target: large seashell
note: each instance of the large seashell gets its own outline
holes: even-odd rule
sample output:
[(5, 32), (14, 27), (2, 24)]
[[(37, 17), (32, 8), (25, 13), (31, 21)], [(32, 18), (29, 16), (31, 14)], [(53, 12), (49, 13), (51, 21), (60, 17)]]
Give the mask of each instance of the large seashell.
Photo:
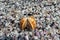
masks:
[(27, 17), (23, 17), (20, 21), (20, 27), (23, 31), (25, 28), (25, 27), (30, 28), (33, 30), (35, 30), (36, 26), (36, 22), (34, 17), (33, 16), (29, 16)]

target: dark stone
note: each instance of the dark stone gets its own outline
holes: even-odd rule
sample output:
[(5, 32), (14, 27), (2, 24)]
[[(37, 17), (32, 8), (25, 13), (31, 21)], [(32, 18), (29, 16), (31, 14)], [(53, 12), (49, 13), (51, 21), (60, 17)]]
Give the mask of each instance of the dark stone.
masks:
[(14, 20), (11, 20), (12, 25), (14, 22)]
[(43, 26), (42, 30), (44, 31), (45, 28)]
[(3, 16), (3, 14), (0, 14), (0, 16)]
[(58, 29), (60, 28), (56, 27), (54, 28)]
[(10, 29), (7, 30), (10, 31)]
[(51, 28), (54, 24), (54, 23), (53, 21), (50, 26)]
[(21, 31), (18, 31), (19, 34)]
[(33, 6), (36, 7), (38, 6)]
[(24, 10), (24, 8), (21, 9)]
[(24, 15), (26, 15), (25, 13)]
[(32, 16), (32, 14), (28, 14), (28, 16)]

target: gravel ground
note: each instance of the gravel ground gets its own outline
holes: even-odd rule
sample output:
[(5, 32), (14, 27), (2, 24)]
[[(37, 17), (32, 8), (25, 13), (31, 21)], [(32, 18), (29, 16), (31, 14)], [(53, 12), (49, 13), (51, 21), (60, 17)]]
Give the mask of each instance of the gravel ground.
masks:
[[(0, 0), (0, 40), (60, 40), (60, 0)], [(37, 23), (37, 27), (36, 30), (32, 31), (21, 31), (19, 27), (20, 27), (19, 24), (21, 18), (29, 15), (26, 14), (32, 14), (35, 18)]]

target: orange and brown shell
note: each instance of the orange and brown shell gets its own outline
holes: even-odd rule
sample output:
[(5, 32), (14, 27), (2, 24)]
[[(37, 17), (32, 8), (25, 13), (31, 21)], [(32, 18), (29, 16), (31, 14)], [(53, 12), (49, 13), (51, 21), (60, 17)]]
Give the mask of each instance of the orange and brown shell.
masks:
[(32, 30), (35, 30), (36, 26), (36, 22), (34, 17), (32, 16), (28, 16), (30, 17), (25, 17), (20, 20), (20, 27), (23, 31), (24, 29), (28, 24), (29, 29), (31, 26)]

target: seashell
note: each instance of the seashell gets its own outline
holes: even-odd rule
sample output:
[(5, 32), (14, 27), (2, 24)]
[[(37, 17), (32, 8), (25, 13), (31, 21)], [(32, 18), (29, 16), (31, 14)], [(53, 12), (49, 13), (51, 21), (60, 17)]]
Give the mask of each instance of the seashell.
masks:
[(20, 27), (23, 31), (25, 28), (26, 27), (29, 29), (35, 30), (36, 26), (36, 22), (34, 17), (33, 16), (29, 16), (27, 17), (23, 17), (20, 21)]

